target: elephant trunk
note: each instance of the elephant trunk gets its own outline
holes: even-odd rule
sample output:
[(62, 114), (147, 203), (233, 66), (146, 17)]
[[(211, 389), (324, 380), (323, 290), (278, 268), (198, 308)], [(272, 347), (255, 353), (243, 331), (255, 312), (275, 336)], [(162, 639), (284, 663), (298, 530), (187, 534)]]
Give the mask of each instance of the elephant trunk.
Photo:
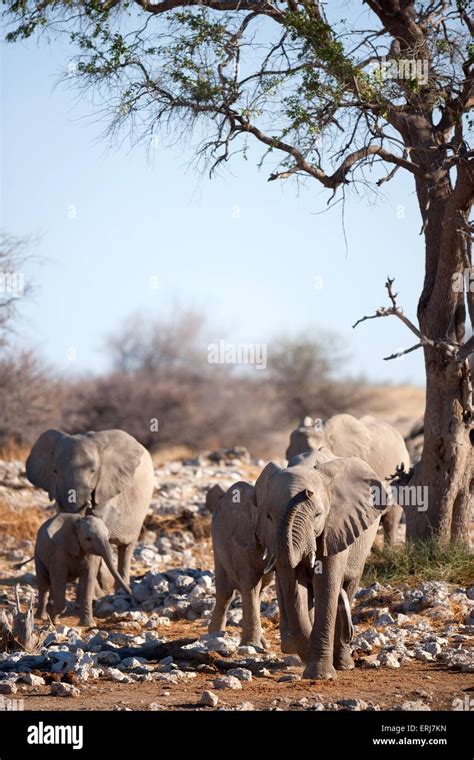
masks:
[(113, 556), (111, 547), (109, 543), (104, 544), (101, 555), (105, 562), (109, 570), (113, 576), (115, 580), (120, 586), (128, 595), (132, 596), (132, 592), (130, 588), (124, 581), (120, 575), (115, 568)]
[(85, 486), (81, 483), (76, 484), (73, 480), (65, 485), (61, 485), (57, 488), (55, 498), (61, 512), (78, 513), (83, 511), (91, 502), (92, 495), (89, 487)]
[(297, 494), (290, 502), (279, 529), (278, 544), (278, 557), (281, 562), (289, 564), (291, 568), (296, 568), (305, 556), (316, 551), (315, 514), (314, 507), (304, 492), (301, 494)]
[(279, 572), (277, 568), (277, 593), (280, 610), (280, 631), (283, 651), (289, 653), (297, 653), (304, 662), (307, 658), (312, 625), (309, 612), (308, 587), (305, 576), (304, 568), (291, 569), (287, 567)]

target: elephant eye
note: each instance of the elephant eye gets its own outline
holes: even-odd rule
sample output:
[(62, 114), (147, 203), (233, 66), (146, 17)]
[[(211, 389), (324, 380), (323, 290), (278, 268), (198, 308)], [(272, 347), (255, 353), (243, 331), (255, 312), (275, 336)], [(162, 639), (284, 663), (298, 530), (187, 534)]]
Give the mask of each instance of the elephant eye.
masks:
[(270, 522), (273, 522), (272, 516), (269, 514), (267, 514), (267, 517)]

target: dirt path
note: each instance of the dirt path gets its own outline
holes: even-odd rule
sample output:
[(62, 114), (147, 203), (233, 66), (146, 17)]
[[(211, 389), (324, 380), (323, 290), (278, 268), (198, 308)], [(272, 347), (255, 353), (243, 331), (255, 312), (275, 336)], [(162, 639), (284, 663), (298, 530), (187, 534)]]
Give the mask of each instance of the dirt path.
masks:
[[(422, 701), (434, 710), (453, 710), (453, 699), (464, 699), (467, 693), (474, 699), (474, 675), (451, 671), (437, 663), (406, 663), (398, 670), (357, 668), (350, 672), (340, 672), (335, 682), (305, 681), (277, 682), (278, 677), (291, 673), (301, 675), (302, 667), (286, 668), (264, 678), (253, 678), (252, 682), (243, 683), (241, 690), (216, 690), (213, 686), (213, 679), (223, 673), (197, 672), (194, 678), (187, 678), (174, 683), (165, 682), (119, 683), (103, 680), (77, 684), (81, 692), (80, 697), (63, 699), (50, 696), (50, 686), (35, 687), (20, 685), (15, 697), (24, 699), (24, 710), (108, 710), (119, 709), (150, 710), (150, 704), (155, 703), (165, 710), (208, 710), (198, 705), (202, 690), (211, 690), (219, 696), (219, 707), (234, 706), (250, 701), (256, 709), (308, 709), (319, 701), (319, 694), (324, 703), (347, 699), (358, 699), (388, 710), (406, 701)], [(166, 630), (167, 640), (189, 636), (203, 635), (204, 627), (201, 622), (177, 621)], [(281, 657), (278, 645), (277, 627), (266, 623), (266, 635), (270, 640), (272, 653)], [(74, 618), (64, 618), (64, 624), (74, 624)], [(307, 704), (297, 704), (303, 698), (307, 698)]]

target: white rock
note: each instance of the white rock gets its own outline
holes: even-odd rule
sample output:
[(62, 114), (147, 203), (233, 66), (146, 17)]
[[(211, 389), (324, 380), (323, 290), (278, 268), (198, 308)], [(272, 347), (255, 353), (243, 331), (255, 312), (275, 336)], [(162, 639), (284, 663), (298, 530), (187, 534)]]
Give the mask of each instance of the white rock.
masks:
[(420, 700), (415, 701), (404, 701), (399, 709), (405, 711), (431, 711), (430, 707)]
[(47, 655), (53, 664), (51, 670), (55, 673), (62, 673), (67, 672), (73, 669), (78, 655), (83, 652), (77, 649), (76, 653), (66, 650), (53, 650), (49, 649)]
[(368, 706), (364, 700), (358, 699), (343, 699), (337, 701), (337, 705), (339, 705), (342, 709), (352, 711), (356, 711), (367, 710)]
[(238, 647), (238, 654), (240, 654), (246, 656), (252, 656), (256, 654), (257, 650), (252, 646), (243, 645)]
[(420, 647), (415, 648), (415, 658), (420, 661), (423, 662), (432, 662), (434, 658), (432, 657), (434, 656)]
[(97, 662), (100, 664), (113, 666), (119, 664), (121, 661), (120, 655), (112, 651), (105, 650), (98, 653), (97, 658)]
[(422, 645), (423, 649), (424, 650), (434, 657), (441, 653), (442, 649), (441, 645), (437, 642), (433, 641), (434, 642), (429, 642), (425, 643)]
[(398, 626), (400, 626), (410, 622), (410, 618), (409, 616), (402, 613), (398, 613), (396, 617), (396, 622)]
[(110, 667), (105, 667), (102, 669), (104, 677), (110, 680), (117, 682), (129, 683), (132, 679), (126, 674), (116, 668)]
[(387, 652), (381, 652), (378, 657), (378, 661), (384, 666), (390, 668), (395, 669), (400, 667), (400, 663), (394, 654)]
[(80, 694), (80, 690), (76, 687), (71, 684), (60, 682), (53, 682), (51, 685), (51, 695), (59, 697), (78, 697)]
[(227, 672), (227, 676), (236, 678), (240, 681), (252, 681), (252, 672), (246, 668), (238, 667), (239, 668), (232, 669)]
[(211, 707), (216, 707), (219, 701), (219, 697), (209, 690), (207, 690), (202, 692), (201, 697), (198, 704)]
[(239, 679), (235, 677), (231, 676), (222, 676), (214, 680), (213, 684), (215, 689), (242, 689), (242, 685)]
[(32, 673), (28, 673), (21, 676), (19, 680), (23, 683), (32, 686), (42, 686), (46, 684), (45, 679)]
[(202, 575), (199, 579), (198, 581), (198, 585), (203, 588), (209, 590), (213, 587), (213, 578), (209, 575)]
[(120, 668), (128, 669), (129, 668), (136, 668), (143, 667), (144, 664), (148, 666), (148, 662), (145, 658), (139, 657), (129, 657), (122, 660), (120, 664)]

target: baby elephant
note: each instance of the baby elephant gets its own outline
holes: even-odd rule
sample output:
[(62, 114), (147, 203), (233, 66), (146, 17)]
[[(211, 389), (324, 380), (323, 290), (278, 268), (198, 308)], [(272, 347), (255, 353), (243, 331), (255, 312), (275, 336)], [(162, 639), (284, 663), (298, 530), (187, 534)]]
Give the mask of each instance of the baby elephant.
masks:
[(235, 591), (240, 591), (242, 599), (243, 613), (241, 645), (267, 648), (268, 644), (262, 632), (260, 616), (260, 597), (262, 590), (271, 582), (272, 574), (264, 557), (264, 551), (256, 539), (255, 530), (252, 519), (254, 487), (244, 482), (237, 482), (226, 491), (219, 485), (212, 486), (206, 497), (206, 504), (212, 515), (212, 526), (211, 530), (215, 563), (216, 603), (209, 626), (209, 633), (221, 631), (225, 628), (227, 611)]
[[(113, 557), (109, 540), (109, 532), (103, 520), (94, 516), (83, 517), (79, 514), (67, 513), (60, 513), (45, 522), (38, 531), (35, 548), (35, 559), (36, 573), (39, 592), (37, 615), (45, 620), (47, 612), (53, 621), (66, 610), (65, 590), (67, 582), (79, 579), (78, 595), (80, 606), (81, 619), (84, 612), (84, 602), (89, 591), (86, 585), (94, 581), (88, 572), (87, 555), (96, 555), (102, 557), (118, 584), (131, 596), (131, 591), (114, 567)], [(48, 594), (52, 597), (47, 604)]]

